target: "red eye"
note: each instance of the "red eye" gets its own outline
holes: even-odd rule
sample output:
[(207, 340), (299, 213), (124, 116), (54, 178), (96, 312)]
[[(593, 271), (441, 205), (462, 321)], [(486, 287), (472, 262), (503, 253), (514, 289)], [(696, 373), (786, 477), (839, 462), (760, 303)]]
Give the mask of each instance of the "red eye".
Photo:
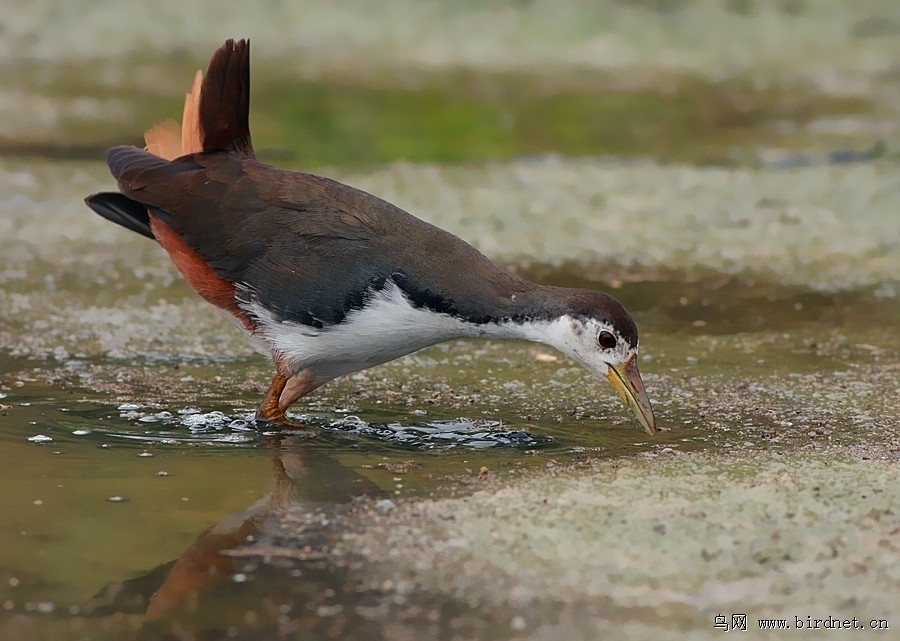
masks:
[(607, 331), (601, 331), (598, 337), (598, 342), (601, 347), (605, 349), (611, 349), (615, 347), (617, 343), (615, 336), (611, 333)]

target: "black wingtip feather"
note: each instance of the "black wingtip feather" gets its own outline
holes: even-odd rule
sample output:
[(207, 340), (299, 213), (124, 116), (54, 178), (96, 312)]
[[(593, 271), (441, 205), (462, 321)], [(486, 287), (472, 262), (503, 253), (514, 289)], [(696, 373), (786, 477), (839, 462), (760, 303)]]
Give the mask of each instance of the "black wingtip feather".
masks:
[(202, 86), (199, 109), (203, 151), (218, 149), (235, 151), (253, 155), (249, 125), (250, 80), (249, 65), (249, 40), (244, 39), (236, 41), (229, 39), (213, 54)]
[(85, 203), (97, 214), (128, 229), (151, 239), (155, 239), (150, 226), (149, 216), (145, 206), (119, 193), (113, 192), (104, 192), (91, 195), (85, 199)]
[(168, 164), (166, 160), (158, 157), (142, 149), (133, 146), (125, 145), (110, 148), (106, 153), (106, 161), (113, 176), (118, 180), (126, 169), (134, 166), (138, 166), (145, 169), (157, 166)]

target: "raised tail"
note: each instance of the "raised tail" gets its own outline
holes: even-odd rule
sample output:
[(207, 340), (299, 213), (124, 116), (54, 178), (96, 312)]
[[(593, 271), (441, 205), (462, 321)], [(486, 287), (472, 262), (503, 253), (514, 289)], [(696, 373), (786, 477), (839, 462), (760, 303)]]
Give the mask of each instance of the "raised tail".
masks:
[[(213, 54), (205, 78), (198, 70), (191, 91), (186, 95), (182, 126), (171, 120), (156, 125), (145, 133), (146, 150), (125, 146), (109, 149), (106, 160), (114, 178), (128, 182), (143, 170), (154, 170), (155, 179), (163, 180), (170, 169), (175, 174), (185, 169), (185, 163), (192, 163), (189, 154), (213, 151), (235, 152), (250, 157), (254, 157), (249, 128), (250, 79), (249, 74), (249, 41), (229, 39)], [(168, 212), (136, 201), (120, 193), (107, 192), (90, 195), (85, 202), (95, 212), (107, 219), (151, 239), (155, 238), (151, 225), (150, 214), (167, 224)]]
[(226, 150), (239, 152), (249, 156), (254, 156), (249, 128), (249, 109), (250, 87), (249, 64), (249, 41), (229, 39), (212, 55), (205, 78), (199, 69), (195, 76), (191, 91), (186, 94), (181, 125), (170, 119), (155, 125), (144, 134), (146, 150), (169, 161), (184, 155), (212, 150)]
[(199, 102), (199, 119), (202, 150), (207, 151), (216, 149), (234, 151), (253, 156), (249, 124), (250, 79), (249, 68), (249, 41), (228, 39), (212, 56), (201, 90)]

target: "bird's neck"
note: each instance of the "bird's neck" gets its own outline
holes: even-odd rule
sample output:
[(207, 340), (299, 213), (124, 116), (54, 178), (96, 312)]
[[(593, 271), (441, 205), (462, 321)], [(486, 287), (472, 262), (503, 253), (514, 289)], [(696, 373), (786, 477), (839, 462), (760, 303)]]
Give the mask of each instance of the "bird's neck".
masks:
[(475, 325), (472, 329), (479, 336), (487, 338), (524, 340), (542, 343), (559, 348), (562, 337), (571, 325), (571, 317), (568, 313), (569, 308), (568, 299), (573, 289), (545, 286), (522, 280), (507, 290), (495, 292), (495, 300), (492, 305), (493, 317), (487, 322)]

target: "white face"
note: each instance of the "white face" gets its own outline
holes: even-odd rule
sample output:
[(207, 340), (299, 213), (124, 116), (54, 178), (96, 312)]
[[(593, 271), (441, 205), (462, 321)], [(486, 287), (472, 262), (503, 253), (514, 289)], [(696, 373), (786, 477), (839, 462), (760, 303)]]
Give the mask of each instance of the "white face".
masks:
[(593, 319), (574, 319), (568, 316), (564, 316), (551, 322), (545, 340), (549, 344), (579, 363), (594, 374), (606, 377), (610, 366), (620, 366), (626, 364), (635, 356), (637, 351), (609, 324)]

